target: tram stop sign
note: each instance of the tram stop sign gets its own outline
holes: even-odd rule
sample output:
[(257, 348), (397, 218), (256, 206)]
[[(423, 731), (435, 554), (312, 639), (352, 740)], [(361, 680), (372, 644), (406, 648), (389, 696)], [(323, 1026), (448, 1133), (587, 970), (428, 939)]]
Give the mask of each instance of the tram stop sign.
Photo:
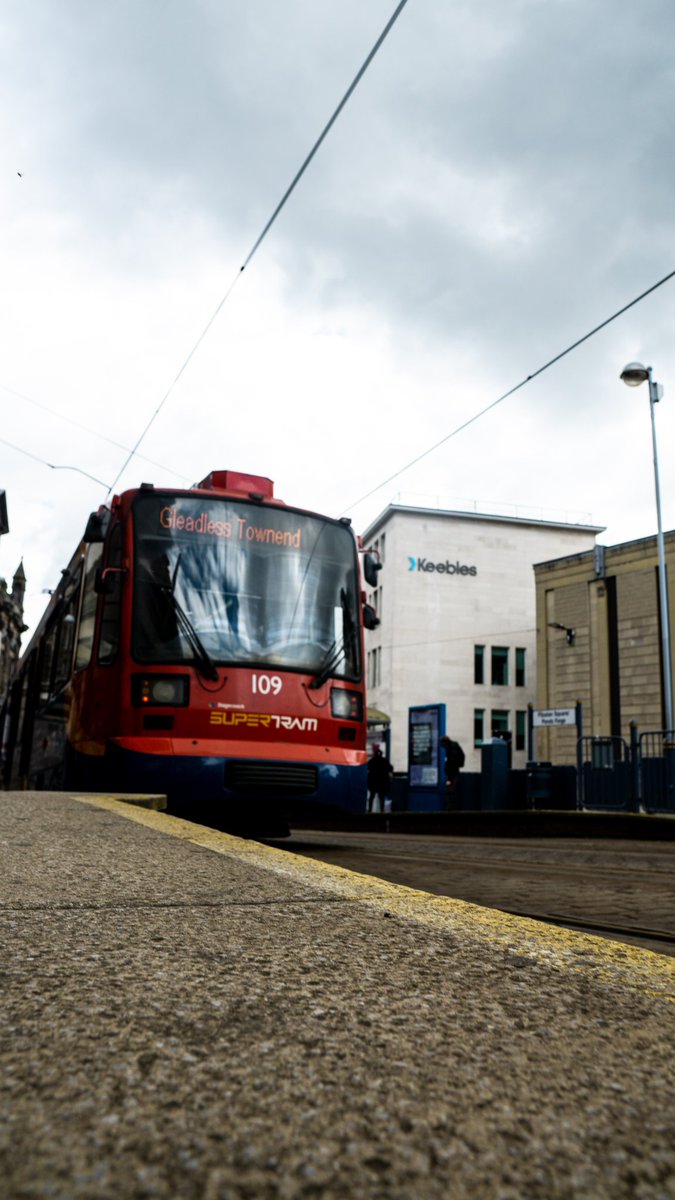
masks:
[(533, 727), (547, 727), (574, 726), (576, 723), (576, 707), (570, 708), (561, 708), (546, 710), (533, 710)]

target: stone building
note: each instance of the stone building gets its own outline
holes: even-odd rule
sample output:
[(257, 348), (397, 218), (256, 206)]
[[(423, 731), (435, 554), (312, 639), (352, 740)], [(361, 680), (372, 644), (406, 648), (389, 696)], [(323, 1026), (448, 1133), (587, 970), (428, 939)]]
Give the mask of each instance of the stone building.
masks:
[[(541, 709), (567, 708), (582, 703), (584, 735), (630, 739), (631, 722), (644, 732), (664, 730), (664, 698), (657, 540), (654, 536), (609, 547), (597, 545), (594, 550), (535, 564), (537, 624), (537, 707)], [(576, 733), (574, 728), (537, 729), (536, 757), (562, 763), (575, 761)], [(671, 584), (675, 565), (675, 530), (664, 535), (666, 568)], [(669, 626), (674, 629), (673, 590), (669, 589)]]
[(13, 576), (11, 592), (9, 591), (5, 579), (0, 578), (0, 705), (3, 701), (16, 662), (19, 656), (21, 635), (27, 627), (23, 621), (23, 610), (26, 580), (22, 562)]

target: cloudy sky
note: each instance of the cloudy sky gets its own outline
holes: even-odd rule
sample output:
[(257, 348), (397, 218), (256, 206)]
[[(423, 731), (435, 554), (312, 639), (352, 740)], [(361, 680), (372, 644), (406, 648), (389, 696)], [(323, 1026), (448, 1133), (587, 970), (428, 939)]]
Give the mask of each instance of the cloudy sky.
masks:
[[(675, 5), (663, 0), (410, 0), (287, 204), (243, 274), (238, 269), (397, 6), (389, 0), (5, 0), (0, 16), (2, 186), (0, 190), (0, 484), (7, 492), (11, 531), (0, 543), (0, 575), (10, 579), (21, 557), (28, 577), (27, 619), (33, 624), (84, 528), (86, 517), (107, 495), (143, 481), (182, 486), (224, 466), (270, 476), (284, 500), (334, 515), (349, 514), (360, 531), (393, 499), (604, 524), (606, 544), (655, 533), (656, 521), (647, 388), (629, 390), (618, 377), (629, 359), (651, 364), (666, 393), (657, 414), (664, 527), (675, 528), (675, 278), (665, 284), (571, 354), (394, 479), (390, 477), (675, 268)], [(128, 453), (164, 399), (160, 414), (118, 480)], [(184, 370), (184, 365), (233, 282), (232, 291)]]

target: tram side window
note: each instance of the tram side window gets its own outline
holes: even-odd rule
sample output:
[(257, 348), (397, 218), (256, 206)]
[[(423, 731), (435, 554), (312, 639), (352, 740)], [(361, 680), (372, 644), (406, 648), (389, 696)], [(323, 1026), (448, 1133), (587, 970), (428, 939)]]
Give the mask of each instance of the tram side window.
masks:
[[(121, 596), (121, 575), (118, 570), (106, 577), (111, 581), (111, 591), (104, 594), (98, 662), (103, 665), (111, 665), (118, 655), (120, 640)], [(118, 523), (112, 531), (109, 548), (107, 567), (119, 569), (121, 565), (122, 549), (122, 536), (121, 527)]]
[(21, 713), (21, 680), (14, 680), (9, 693), (8, 701), (7, 722), (4, 729), (6, 740), (3, 746), (4, 757), (3, 768), (3, 785), (10, 788), (14, 780), (13, 770), (16, 748), (22, 720)]
[(17, 727), (17, 745), (19, 749), (19, 754), (16, 766), (16, 775), (14, 775), (15, 767), (12, 763), (12, 772), (20, 786), (26, 786), (26, 779), (31, 756), (34, 715), (34, 693), (36, 678), (36, 662), (34, 652), (25, 665), (21, 682), (21, 689)]
[(85, 570), (85, 576), (75, 661), (75, 671), (81, 670), (88, 666), (91, 659), (93, 645), (97, 602), (98, 598), (95, 588), (96, 570), (100, 563), (102, 552), (102, 543), (94, 543), (88, 546)]
[(39, 670), (39, 682), (38, 705), (46, 704), (50, 697), (52, 690), (51, 685), (52, 671), (54, 660), (58, 628), (56, 624), (52, 623), (45, 635), (40, 649)]
[[(16, 721), (16, 745), (21, 746), (24, 734), (28, 701), (30, 678), (31, 674), (28, 663), (20, 680), (15, 686), (12, 699), (14, 704), (16, 704), (16, 713), (15, 717)], [(18, 696), (15, 690), (18, 689)]]
[(69, 682), (72, 670), (77, 608), (81, 575), (81, 569), (77, 573), (65, 596), (63, 608), (59, 614), (58, 623), (58, 639), (57, 643), (53, 685), (53, 694), (58, 692)]

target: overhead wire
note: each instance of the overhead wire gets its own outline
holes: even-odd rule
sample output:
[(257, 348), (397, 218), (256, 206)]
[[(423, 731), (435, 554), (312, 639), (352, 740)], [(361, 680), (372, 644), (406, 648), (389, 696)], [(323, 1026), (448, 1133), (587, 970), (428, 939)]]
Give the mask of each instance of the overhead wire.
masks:
[[(0, 382), (1, 390), (22, 400), (89, 434), (102, 440), (119, 449), (128, 451), (129, 447), (73, 418), (35, 399)], [(141, 460), (188, 482), (189, 478), (169, 467), (143, 455), (137, 455)]]
[(393, 649), (398, 650), (436, 645), (440, 646), (463, 642), (472, 642), (476, 644), (477, 639), (483, 638), (487, 642), (499, 637), (505, 638), (536, 633), (536, 627), (531, 626), (526, 628), (499, 630), (490, 632), (476, 631), (448, 638), (436, 638), (432, 640), (422, 640), (414, 642), (405, 642), (393, 640), (387, 643), (382, 643), (381, 648), (385, 650)]
[(348, 506), (341, 515), (345, 515), (424, 459), (532, 381), (611, 323), (675, 276), (675, 269), (661, 279), (556, 355), (482, 409), (468, 418), (438, 441), (415, 457)]
[(399, 0), (398, 4), (336, 108), (290, 183), (266, 224), (256, 239), (235, 276), (146, 425), (110, 487), (111, 492), (137, 451), (139, 447), (227, 301), (241, 276), (261, 245), (337, 119), (400, 15), (408, 0)]
[(64, 470), (76, 472), (107, 488), (108, 484), (94, 476), (88, 472), (74, 465), (69, 465), (53, 464), (1, 437), (0, 442), (21, 454), (53, 470)]

